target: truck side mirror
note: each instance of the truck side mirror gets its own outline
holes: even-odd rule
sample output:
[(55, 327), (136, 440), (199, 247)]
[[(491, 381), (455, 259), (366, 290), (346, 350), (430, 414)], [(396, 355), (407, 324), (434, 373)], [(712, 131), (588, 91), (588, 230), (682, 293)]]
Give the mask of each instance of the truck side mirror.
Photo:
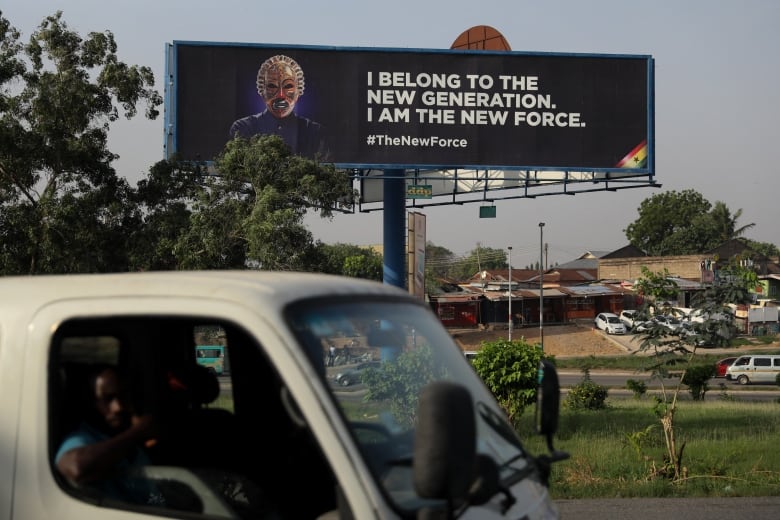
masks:
[(456, 383), (445, 381), (435, 381), (424, 387), (419, 398), (418, 411), (418, 423), (415, 431), (413, 461), (413, 476), (415, 488), (421, 498), (446, 500), (450, 508), (454, 503), (467, 499), (473, 481), (476, 464), (476, 428), (472, 397), (465, 387)]
[(553, 438), (558, 428), (558, 422), (560, 410), (560, 386), (557, 372), (554, 365), (547, 360), (540, 360), (538, 375), (537, 406), (537, 430), (540, 434), (545, 436), (548, 448), (555, 459), (558, 456), (565, 458), (569, 456), (565, 454), (556, 452), (553, 445)]

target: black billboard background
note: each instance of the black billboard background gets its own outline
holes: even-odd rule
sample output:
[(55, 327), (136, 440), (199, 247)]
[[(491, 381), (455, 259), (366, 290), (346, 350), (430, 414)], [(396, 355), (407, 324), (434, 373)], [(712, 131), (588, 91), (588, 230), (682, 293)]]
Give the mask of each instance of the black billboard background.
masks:
[[(256, 89), (256, 72), (266, 58), (282, 53), (296, 60), (305, 74), (305, 92), (296, 105), (296, 113), (324, 125), (331, 151), (330, 161), (345, 167), (396, 166), (405, 168), (426, 167), (513, 167), (525, 169), (611, 169), (641, 142), (653, 143), (649, 124), (650, 60), (649, 56), (563, 55), (442, 51), (417, 51), (210, 44), (178, 42), (174, 43), (175, 76), (174, 80), (175, 102), (174, 140), (177, 149), (168, 151), (190, 160), (213, 160), (230, 137), (229, 128), (235, 119), (263, 111), (265, 106)], [(442, 89), (411, 87), (379, 87), (376, 83), (379, 71), (409, 73), (413, 79), (419, 74), (457, 74), (463, 80), (460, 90), (471, 91), (465, 80), (466, 74), (488, 75), (497, 80), (499, 75), (538, 76), (539, 94), (549, 94), (557, 112), (581, 113), (585, 128), (514, 126), (511, 114), (520, 108), (498, 109), (510, 111), (509, 125), (478, 125), (419, 123), (413, 114), (410, 123), (377, 123), (377, 112), (386, 106), (373, 105), (374, 122), (367, 122), (367, 92), (369, 88), (416, 91), (414, 108), (427, 108), (420, 103), (421, 91)], [(368, 145), (370, 135), (467, 139), (467, 148)], [(374, 87), (367, 87), (368, 72), (373, 73)], [(504, 92), (496, 86), (487, 93)]]

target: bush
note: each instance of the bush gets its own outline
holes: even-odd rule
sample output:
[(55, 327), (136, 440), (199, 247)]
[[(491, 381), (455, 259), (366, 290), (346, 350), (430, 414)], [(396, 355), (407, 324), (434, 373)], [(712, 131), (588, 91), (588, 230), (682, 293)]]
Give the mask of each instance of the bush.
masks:
[(539, 363), (544, 356), (544, 352), (538, 344), (531, 345), (522, 339), (510, 341), (502, 339), (492, 342), (484, 342), (479, 352), (472, 361), (472, 365), (477, 373), (491, 391), (506, 413), (511, 422), (515, 424), (522, 415), (525, 408), (536, 402)]
[(687, 368), (682, 379), (682, 383), (688, 386), (689, 391), (694, 401), (699, 401), (704, 400), (704, 397), (709, 388), (708, 381), (710, 378), (714, 377), (716, 373), (716, 369), (714, 364), (707, 364), (703, 365), (694, 365)]
[(628, 390), (632, 391), (635, 399), (639, 399), (645, 394), (647, 390), (647, 386), (644, 382), (632, 379), (628, 379), (626, 382), (626, 386)]
[(608, 391), (606, 387), (596, 383), (591, 379), (588, 371), (586, 371), (582, 381), (570, 389), (565, 402), (566, 406), (572, 409), (583, 409), (594, 410), (606, 408), (606, 399), (608, 395)]

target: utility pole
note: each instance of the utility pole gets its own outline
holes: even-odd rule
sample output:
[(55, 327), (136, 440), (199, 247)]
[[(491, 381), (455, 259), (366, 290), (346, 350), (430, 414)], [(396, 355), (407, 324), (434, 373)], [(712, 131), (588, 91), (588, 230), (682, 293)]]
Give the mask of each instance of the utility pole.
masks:
[(513, 327), (512, 314), (512, 263), (511, 258), (512, 246), (508, 246), (508, 276), (509, 280), (508, 293), (508, 339), (511, 343), (512, 339), (512, 331)]
[(544, 272), (543, 263), (544, 246), (543, 239), (543, 230), (545, 223), (541, 222), (539, 223), (540, 235), (540, 252), (539, 271), (540, 269), (539, 278), (540, 295), (539, 306), (539, 318), (540, 346), (543, 352), (544, 350), (543, 321), (543, 276)]

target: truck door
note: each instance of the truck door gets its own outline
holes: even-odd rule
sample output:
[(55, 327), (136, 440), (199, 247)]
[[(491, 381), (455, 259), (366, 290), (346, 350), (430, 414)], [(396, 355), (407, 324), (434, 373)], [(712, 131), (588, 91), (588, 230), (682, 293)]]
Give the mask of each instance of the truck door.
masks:
[[(268, 344), (239, 323), (242, 315), (246, 322), (260, 319), (239, 305), (213, 303), (207, 306), (212, 314), (203, 315), (203, 300), (161, 301), (129, 298), (54, 304), (40, 311), (28, 328), (22, 392), (14, 494), (14, 518), (101, 519), (153, 518), (177, 516), (213, 518), (263, 518), (266, 513), (283, 518), (314, 518), (337, 508), (337, 483), (330, 465), (312, 431), (291, 410), (297, 407), (289, 392), (283, 400), (286, 384), (268, 353), (280, 347), (273, 333), (266, 333)], [(63, 438), (85, 419), (74, 415), (87, 407), (73, 405), (70, 383), (81, 379), (93, 363), (115, 364), (124, 374), (133, 409), (156, 416), (162, 434), (145, 448), (154, 465), (138, 469), (136, 476), (154, 483), (165, 500), (158, 503), (137, 503), (102, 495), (92, 487), (75, 486), (60, 475), (53, 460)], [(221, 376), (198, 369), (195, 346), (209, 330), (225, 340), (225, 357), (232, 361), (230, 372)], [(302, 376), (290, 373), (284, 376), (298, 382)]]

